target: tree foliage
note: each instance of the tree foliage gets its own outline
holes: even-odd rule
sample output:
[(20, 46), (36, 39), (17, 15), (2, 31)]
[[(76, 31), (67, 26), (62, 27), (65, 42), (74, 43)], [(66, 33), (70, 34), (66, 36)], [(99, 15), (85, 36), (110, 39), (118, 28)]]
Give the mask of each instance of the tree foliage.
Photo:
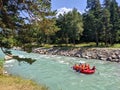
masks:
[(117, 2), (115, 1), (117, 0), (104, 0), (104, 3), (102, 4), (100, 4), (99, 0), (87, 0), (87, 11), (83, 14), (84, 20), (83, 18), (84, 24), (84, 29), (83, 36), (83, 40), (87, 40), (84, 38), (90, 38), (86, 41), (95, 41), (97, 46), (99, 43), (100, 42), (104, 42), (105, 44), (105, 46), (112, 45), (115, 43), (120, 42), (120, 38), (119, 40), (120, 34), (119, 35), (120, 29), (120, 13), (119, 15), (120, 10)]
[[(38, 37), (40, 34), (45, 35), (42, 38), (42, 39), (54, 34), (58, 29), (55, 25), (55, 19), (53, 19), (54, 14), (55, 16), (54, 12), (51, 11), (51, 0), (0, 0), (0, 6), (1, 4), (0, 11), (0, 25), (1, 29), (0, 33), (3, 35), (0, 37), (0, 41), (1, 47), (10, 48), (14, 46), (22, 46), (20, 47), (33, 43), (35, 43), (37, 38), (39, 39), (42, 37)], [(48, 40), (44, 39), (47, 40), (43, 42), (45, 42)]]
[(73, 10), (68, 12), (69, 13), (65, 13), (62, 15), (60, 14), (57, 19), (57, 24), (60, 29), (60, 30), (57, 34), (57, 35), (61, 40), (63, 44), (65, 40), (66, 44), (71, 43), (75, 44), (76, 42), (74, 41), (79, 40), (80, 40), (81, 34), (82, 36), (83, 29), (83, 25), (82, 18), (81, 14), (77, 11), (78, 10), (74, 8)]

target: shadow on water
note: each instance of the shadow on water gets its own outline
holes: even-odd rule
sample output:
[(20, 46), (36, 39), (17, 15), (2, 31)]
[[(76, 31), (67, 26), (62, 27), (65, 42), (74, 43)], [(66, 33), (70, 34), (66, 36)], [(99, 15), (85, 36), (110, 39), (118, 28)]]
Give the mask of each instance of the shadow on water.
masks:
[(6, 49), (4, 48), (5, 49), (1, 48), (2, 52), (7, 56), (12, 57), (9, 59), (15, 59), (19, 62), (28, 62), (26, 63), (31, 64), (35, 62), (37, 60), (30, 58), (22, 58), (18, 56), (12, 55), (11, 50)]
[(13, 59), (15, 59), (19, 62), (26, 62), (30, 64), (34, 63), (36, 60), (31, 58), (22, 58), (18, 56), (13, 56)]

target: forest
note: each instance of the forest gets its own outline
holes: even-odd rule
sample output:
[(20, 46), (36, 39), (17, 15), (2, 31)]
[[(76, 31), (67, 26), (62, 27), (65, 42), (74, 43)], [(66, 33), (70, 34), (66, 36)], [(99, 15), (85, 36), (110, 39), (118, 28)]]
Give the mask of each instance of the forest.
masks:
[(18, 46), (23, 48), (28, 47), (32, 47), (30, 46), (34, 45), (53, 44), (77, 44), (91, 42), (95, 42), (98, 47), (101, 43), (105, 46), (111, 46), (117, 43), (120, 43), (120, 7), (116, 1), (117, 0), (105, 0), (101, 5), (100, 0), (87, 0), (87, 5), (84, 13), (79, 13), (77, 9), (75, 8), (71, 11), (67, 13), (61, 14), (57, 17), (56, 18), (57, 10), (53, 11), (51, 9), (51, 0), (0, 0), (0, 47), (9, 48), (11, 48), (15, 46), (17, 47)]

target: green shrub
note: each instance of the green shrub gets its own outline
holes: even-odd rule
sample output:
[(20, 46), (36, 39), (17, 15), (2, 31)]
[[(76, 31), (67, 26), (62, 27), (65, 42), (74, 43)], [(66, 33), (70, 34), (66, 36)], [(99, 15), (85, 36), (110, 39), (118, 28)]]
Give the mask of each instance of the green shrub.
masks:
[(0, 67), (2, 67), (4, 62), (4, 60), (2, 59), (0, 59)]

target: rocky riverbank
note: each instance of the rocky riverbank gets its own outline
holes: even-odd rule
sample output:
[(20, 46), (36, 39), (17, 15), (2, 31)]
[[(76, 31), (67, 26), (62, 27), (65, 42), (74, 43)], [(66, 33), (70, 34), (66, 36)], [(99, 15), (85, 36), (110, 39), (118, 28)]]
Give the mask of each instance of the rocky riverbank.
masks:
[(120, 48), (114, 49), (116, 48), (68, 48), (70, 49), (62, 48), (54, 47), (52, 48), (47, 49), (45, 48), (37, 48), (32, 51), (35, 53), (44, 54), (59, 55), (68, 56), (77, 57), (89, 59), (95, 59), (108, 61), (115, 62), (120, 62)]

